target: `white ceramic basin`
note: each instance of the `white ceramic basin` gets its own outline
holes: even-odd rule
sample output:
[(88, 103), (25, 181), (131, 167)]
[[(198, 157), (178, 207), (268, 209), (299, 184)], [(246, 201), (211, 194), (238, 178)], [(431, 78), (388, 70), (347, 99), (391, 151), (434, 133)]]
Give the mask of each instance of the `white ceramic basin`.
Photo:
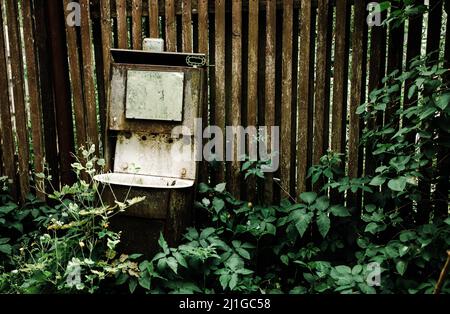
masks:
[(194, 180), (186, 180), (175, 178), (160, 177), (144, 175), (133, 174), (119, 173), (109, 173), (105, 174), (94, 176), (95, 181), (105, 184), (146, 188), (169, 189), (179, 189), (192, 187), (194, 184)]

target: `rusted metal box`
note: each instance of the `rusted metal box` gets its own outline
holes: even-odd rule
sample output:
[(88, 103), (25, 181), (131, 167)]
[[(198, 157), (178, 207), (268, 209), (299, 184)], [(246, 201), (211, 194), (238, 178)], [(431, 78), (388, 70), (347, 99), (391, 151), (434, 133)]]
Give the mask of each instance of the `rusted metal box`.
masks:
[[(138, 252), (151, 256), (157, 248), (157, 239), (162, 231), (170, 245), (175, 245), (190, 222), (198, 171), (195, 155), (199, 144), (194, 138), (196, 122), (201, 117), (204, 97), (206, 57), (202, 54), (170, 53), (112, 49), (111, 79), (106, 121), (105, 155), (110, 172), (95, 178), (102, 186), (102, 200), (114, 206), (116, 200), (121, 202), (137, 196), (146, 196), (145, 201), (132, 206), (113, 221), (114, 228), (122, 231), (122, 250), (127, 253)], [(174, 136), (174, 128), (182, 133)]]

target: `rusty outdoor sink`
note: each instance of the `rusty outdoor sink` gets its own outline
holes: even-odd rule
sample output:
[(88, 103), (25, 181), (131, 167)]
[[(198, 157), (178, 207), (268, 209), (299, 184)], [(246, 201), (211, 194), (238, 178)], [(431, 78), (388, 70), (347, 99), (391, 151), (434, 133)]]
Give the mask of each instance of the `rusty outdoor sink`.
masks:
[[(145, 197), (145, 201), (133, 205), (123, 213), (115, 217), (111, 224), (114, 229), (122, 231), (121, 245), (120, 249), (125, 253), (143, 253), (149, 257), (158, 251), (158, 238), (162, 232), (170, 245), (176, 245), (181, 239), (182, 234), (191, 221), (196, 182), (198, 174), (198, 166), (193, 154), (201, 143), (197, 143), (193, 140), (186, 144), (183, 138), (194, 135), (194, 121), (201, 116), (204, 68), (193, 66), (188, 61), (192, 59), (192, 55), (173, 53), (155, 53), (113, 49), (112, 53), (113, 61), (111, 68), (110, 99), (107, 110), (108, 127), (104, 145), (107, 165), (112, 172), (94, 177), (101, 185), (101, 197), (104, 203), (115, 206), (116, 201), (124, 202), (135, 197)], [(172, 129), (182, 127), (182, 136), (172, 136)], [(200, 59), (206, 56), (196, 54), (195, 58)]]

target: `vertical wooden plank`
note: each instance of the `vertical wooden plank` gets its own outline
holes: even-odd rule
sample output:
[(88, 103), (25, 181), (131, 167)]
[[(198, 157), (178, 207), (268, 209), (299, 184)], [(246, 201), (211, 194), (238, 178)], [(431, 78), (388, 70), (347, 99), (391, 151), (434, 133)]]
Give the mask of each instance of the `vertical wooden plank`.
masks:
[(3, 175), (8, 177), (10, 181), (11, 194), (15, 199), (17, 196), (17, 184), (15, 167), (14, 156), (15, 152), (14, 145), (11, 116), (9, 97), (8, 77), (7, 70), (7, 63), (5, 47), (3, 16), (3, 8), (0, 2), (0, 120), (1, 128), (0, 135), (2, 151), (2, 159), (0, 163), (3, 162), (4, 167)]
[(159, 27), (159, 9), (158, 0), (149, 0), (149, 21), (150, 37), (153, 38), (158, 38), (160, 34)]
[(25, 105), (24, 91), (23, 68), (22, 43), (20, 35), (19, 23), (18, 18), (19, 18), (18, 5), (17, 1), (7, 0), (6, 3), (7, 7), (9, 44), (11, 59), (11, 68), (14, 105), (15, 118), (18, 150), (18, 169), (21, 201), (25, 201), (26, 197), (29, 192), (29, 145), (27, 123), (27, 117)]
[[(198, 45), (199, 53), (203, 53), (208, 54), (208, 35), (209, 31), (208, 22), (208, 0), (198, 0)], [(209, 76), (205, 75), (204, 80), (205, 80), (204, 85), (205, 86), (203, 96), (202, 119), (203, 129), (209, 125), (209, 111), (208, 84), (208, 77)], [(209, 179), (208, 172), (208, 164), (206, 161), (202, 161), (200, 165), (199, 181), (207, 183)]]
[[(215, 98), (215, 115), (214, 124), (224, 130), (225, 130), (225, 117), (226, 113), (225, 108), (225, 0), (216, 0), (215, 3)], [(225, 176), (223, 162), (220, 162), (217, 171), (216, 178), (217, 182), (224, 182)]]
[(175, 5), (175, 1), (173, 0), (166, 0), (165, 3), (165, 22), (166, 36), (165, 40), (166, 44), (166, 50), (170, 52), (176, 52), (177, 50), (177, 43), (176, 26)]
[[(431, 55), (430, 63), (438, 60), (439, 56), (439, 51), (441, 36), (442, 5), (442, 2), (440, 2), (431, 7), (434, 8), (429, 12), (427, 30), (427, 34), (426, 53)], [(429, 222), (430, 215), (433, 211), (431, 199), (431, 189), (430, 178), (434, 175), (429, 166), (425, 166), (420, 170), (424, 177), (423, 179), (419, 180), (419, 188), (421, 192), (422, 198), (417, 207), (418, 208), (417, 217), (417, 223), (424, 224)], [(433, 143), (427, 143), (421, 147), (422, 153), (433, 148)]]
[(310, 87), (311, 81), (309, 75), (311, 68), (310, 59), (311, 61), (312, 13), (311, 2), (308, 0), (301, 0), (300, 27), (300, 54), (299, 69), (298, 106), (298, 116), (297, 157), (297, 196), (306, 191), (306, 181), (308, 162), (308, 144), (310, 137), (308, 123), (311, 108), (310, 103)]
[[(266, 49), (265, 53), (266, 57), (265, 80), (265, 127), (270, 128), (275, 125), (276, 83), (276, 21), (277, 23), (276, 14), (276, 0), (268, 0), (266, 4)], [(274, 197), (273, 192), (273, 173), (266, 173), (267, 179), (265, 185), (265, 201), (269, 204), (273, 202)], [(268, 154), (277, 153), (271, 150), (273, 140), (271, 130), (268, 129), (267, 138), (266, 142)]]
[[(415, 15), (409, 19), (408, 28), (408, 33), (406, 59), (406, 64), (408, 68), (410, 62), (414, 57), (419, 56), (421, 52), (422, 39), (423, 15)], [(414, 82), (410, 80), (406, 80), (404, 87), (404, 95), (405, 95), (403, 107), (406, 109), (416, 102), (418, 98), (416, 94), (410, 98), (407, 97), (409, 89)], [(400, 211), (401, 216), (407, 224), (413, 222), (413, 203), (401, 207)], [(410, 134), (407, 140), (413, 142), (416, 134)], [(416, 0), (416, 4), (418, 4), (420, 0)], [(405, 122), (406, 117), (403, 117)]]
[[(247, 63), (248, 67), (247, 100), (247, 127), (257, 127), (258, 121), (257, 122), (258, 102), (258, 44), (259, 12), (259, 4), (257, 0), (249, 0), (249, 11), (248, 42), (248, 59)], [(256, 195), (256, 182), (255, 178), (249, 177), (246, 183), (247, 187), (247, 198), (250, 200), (254, 200)], [(257, 138), (257, 134), (249, 131), (249, 140), (248, 144), (252, 143), (254, 145), (249, 145), (248, 154), (250, 156), (257, 154), (257, 145), (255, 145)]]
[[(21, 6), (23, 19), (23, 27), (26, 62), (28, 82), (29, 100), (32, 137), (32, 143), (34, 159), (34, 171), (37, 173), (42, 173), (44, 169), (43, 165), (44, 161), (43, 133), (42, 126), (42, 110), (40, 102), (39, 87), (39, 83), (35, 44), (35, 33), (32, 14), (31, 1), (23, 1)], [(43, 181), (36, 178), (36, 185), (37, 189), (36, 193), (37, 197), (43, 200), (46, 196), (41, 192), (44, 188)]]
[(118, 41), (118, 48), (121, 49), (127, 49), (128, 45), (128, 40), (127, 21), (127, 17), (126, 0), (116, 0), (117, 21), (118, 27), (117, 25)]
[(333, 26), (328, 24), (329, 18), (329, 6), (327, 0), (318, 0), (318, 21), (317, 50), (316, 77), (315, 97), (314, 124), (313, 164), (320, 164), (320, 159), (325, 153), (328, 147), (328, 140), (329, 102), (329, 89), (330, 85), (329, 68), (329, 63), (330, 53), (328, 49), (328, 29)]
[(85, 110), (87, 130), (87, 140), (96, 146), (98, 154), (99, 135), (97, 125), (97, 119), (96, 102), (94, 80), (94, 76), (92, 54), (91, 29), (89, 0), (80, 0), (81, 8), (81, 38), (83, 69), (84, 93)]
[(192, 35), (192, 7), (191, 0), (183, 0), (182, 5), (182, 38), (183, 52), (192, 52), (193, 50)]
[(208, 0), (199, 0), (198, 3), (198, 26), (199, 30), (198, 32), (199, 52), (202, 53), (208, 53)]
[[(363, 96), (363, 78), (364, 56), (364, 34), (366, 19), (366, 10), (364, 1), (357, 1), (354, 6), (354, 25), (352, 37), (352, 67), (351, 82), (349, 123), (348, 163), (348, 170), (350, 178), (355, 178), (359, 176), (360, 172), (359, 163), (360, 159), (359, 140), (360, 139), (361, 123), (360, 117), (356, 113), (357, 108), (361, 105)], [(356, 205), (354, 197), (350, 197), (349, 201), (351, 205)]]
[[(66, 32), (68, 51), (68, 56), (70, 71), (70, 77), (72, 89), (72, 93), (76, 132), (77, 142), (77, 147), (86, 146), (87, 142), (85, 114), (84, 108), (82, 80), (80, 68), (80, 63), (78, 51), (77, 34), (76, 32), (77, 28), (73, 26), (68, 26), (66, 23)], [(64, 0), (64, 7), (66, 7), (72, 0)], [(66, 11), (66, 19), (70, 12)]]
[(47, 21), (49, 35), (50, 45), (51, 57), (52, 63), (51, 68), (52, 72), (53, 92), (55, 103), (55, 108), (57, 132), (58, 136), (59, 170), (62, 185), (71, 185), (75, 178), (71, 165), (73, 161), (74, 143), (74, 133), (70, 89), (70, 84), (68, 56), (66, 41), (64, 11), (61, 10), (61, 5), (64, 1), (60, 1), (58, 7), (48, 2), (46, 8), (48, 16)]
[(141, 50), (142, 48), (142, 0), (133, 0), (132, 3), (132, 45), (133, 49), (137, 50)]
[[(396, 28), (390, 27), (389, 32), (388, 60), (387, 61), (387, 75), (396, 70), (402, 71), (403, 53), (404, 31), (404, 24), (402, 24)], [(385, 116), (385, 122), (389, 122), (389, 118), (393, 116), (400, 106), (400, 101), (395, 102), (387, 108)], [(395, 121), (393, 128), (398, 127), (399, 121)], [(400, 90), (397, 94), (400, 95)]]
[[(241, 114), (242, 80), (242, 4), (242, 0), (233, 0), (232, 5), (232, 68), (231, 117), (232, 126), (237, 127), (241, 126)], [(239, 157), (237, 153), (238, 143), (238, 138), (236, 133), (233, 139), (233, 149), (234, 153), (231, 165), (230, 192), (236, 197), (240, 198), (240, 163), (238, 160)]]
[[(386, 40), (386, 33), (385, 28), (374, 26), (371, 29), (371, 44), (369, 66), (369, 79), (368, 88), (369, 94), (375, 89), (380, 88), (385, 72), (386, 48), (387, 43)], [(377, 166), (373, 157), (372, 148), (370, 145), (366, 147), (365, 170), (365, 175), (373, 175)], [(373, 129), (382, 124), (382, 114), (368, 121), (368, 128)], [(383, 19), (386, 17), (383, 13)]]
[(110, 158), (110, 150), (108, 136), (107, 125), (106, 121), (108, 121), (108, 108), (110, 91), (109, 86), (110, 78), (110, 74), (111, 58), (110, 51), (112, 44), (112, 40), (111, 33), (112, 29), (111, 25), (111, 21), (110, 0), (102, 0), (100, 4), (101, 31), (102, 45), (103, 76), (105, 96), (105, 103), (100, 108), (100, 114), (103, 114), (105, 118), (104, 120), (105, 122), (103, 126), (104, 128), (102, 131), (103, 135), (104, 157), (106, 161), (106, 169), (109, 170), (111, 165), (109, 164)]
[(281, 142), (280, 163), (281, 185), (283, 191), (281, 197), (286, 199), (290, 193), (291, 181), (290, 182), (291, 164), (291, 134), (292, 128), (291, 124), (292, 102), (292, 48), (293, 26), (293, 0), (288, 0), (283, 2), (283, 16), (282, 57), (282, 92), (281, 115), (281, 128), (280, 132)]
[(348, 30), (349, 10), (348, 0), (341, 0), (336, 3), (335, 55), (334, 68), (333, 93), (332, 120), (332, 126), (331, 149), (335, 152), (345, 154), (346, 128), (347, 102), (348, 72), (348, 52), (348, 44), (349, 34)]
[[(98, 105), (98, 122), (97, 124), (99, 127), (98, 131), (99, 135), (99, 142), (104, 139), (104, 133), (106, 122), (105, 108), (106, 102), (105, 85), (103, 63), (103, 47), (101, 27), (101, 18), (99, 13), (99, 16), (96, 16), (91, 19), (92, 23), (92, 37), (93, 45), (95, 76), (95, 86), (96, 94)], [(101, 11), (97, 6), (96, 10)], [(101, 155), (99, 153), (99, 158)]]
[[(50, 39), (48, 35), (48, 29), (46, 23), (47, 19), (46, 7), (47, 1), (43, 0), (34, 0), (34, 8), (36, 32), (36, 40), (39, 69), (40, 92), (43, 117), (45, 124), (44, 130), (45, 148), (45, 160), (48, 165), (53, 187), (58, 187), (60, 182), (59, 173), (57, 142), (55, 103), (53, 95), (53, 90), (51, 72), (51, 54), (48, 50), (50, 43)], [(53, 191), (49, 184), (47, 187), (48, 192), (52, 193)]]

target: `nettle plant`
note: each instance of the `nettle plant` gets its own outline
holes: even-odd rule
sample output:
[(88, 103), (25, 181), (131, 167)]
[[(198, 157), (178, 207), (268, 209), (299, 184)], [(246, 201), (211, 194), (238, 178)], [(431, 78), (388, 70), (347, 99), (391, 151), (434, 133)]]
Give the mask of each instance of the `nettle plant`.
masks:
[[(353, 179), (344, 174), (342, 155), (331, 152), (321, 158), (319, 164), (310, 168), (308, 175), (314, 185), (321, 187), (319, 191), (302, 193), (297, 201), (286, 199), (277, 205), (254, 204), (236, 200), (227, 191), (224, 182), (213, 187), (201, 183), (199, 190), (201, 198), (196, 207), (210, 215), (211, 224), (201, 231), (191, 227), (186, 235), (186, 243), (172, 250), (160, 239), (163, 250), (151, 263), (153, 282), (159, 292), (233, 292), (348, 293), (432, 293), (450, 243), (450, 219), (448, 215), (448, 191), (439, 197), (437, 186), (442, 177), (437, 156), (449, 156), (449, 134), (450, 94), (444, 79), (447, 71), (428, 57), (414, 59), (403, 74), (396, 71), (384, 78), (382, 87), (370, 93), (368, 102), (360, 106), (357, 113), (367, 122), (360, 142), (371, 154), (375, 172)], [(363, 203), (361, 207), (340, 201), (345, 193), (349, 197), (363, 195)], [(260, 177), (257, 164), (245, 163), (243, 170), (246, 174)], [(373, 127), (373, 120), (385, 117), (386, 122), (383, 126)], [(405, 97), (414, 100), (407, 106), (398, 106)], [(409, 87), (403, 98), (400, 92), (405, 84)], [(442, 291), (449, 294), (450, 286), (447, 281)], [(421, 188), (421, 184), (431, 187), (428, 191)], [(446, 207), (442, 211), (442, 198)]]

